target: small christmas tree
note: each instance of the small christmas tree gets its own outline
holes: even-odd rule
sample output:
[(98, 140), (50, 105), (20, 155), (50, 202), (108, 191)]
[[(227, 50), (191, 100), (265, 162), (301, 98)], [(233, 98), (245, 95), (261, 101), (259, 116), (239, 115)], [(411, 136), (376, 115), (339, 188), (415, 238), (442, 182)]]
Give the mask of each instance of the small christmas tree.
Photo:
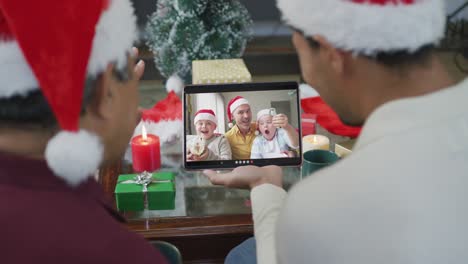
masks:
[(174, 76), (178, 76), (187, 83), (191, 83), (191, 61), (196, 60), (237, 58), (241, 57), (245, 48), (247, 40), (251, 38), (252, 32), (252, 21), (246, 8), (237, 0), (158, 0), (157, 9), (151, 16), (146, 27), (147, 44), (154, 54), (156, 66), (162, 75), (167, 78)]

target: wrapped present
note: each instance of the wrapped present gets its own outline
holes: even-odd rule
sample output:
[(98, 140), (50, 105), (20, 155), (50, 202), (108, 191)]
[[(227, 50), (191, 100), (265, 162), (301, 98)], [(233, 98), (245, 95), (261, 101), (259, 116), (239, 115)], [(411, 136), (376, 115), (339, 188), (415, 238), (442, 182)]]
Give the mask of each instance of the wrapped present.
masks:
[(175, 208), (175, 195), (174, 174), (170, 172), (156, 172), (152, 174), (147, 172), (145, 172), (138, 174), (131, 174), (119, 175), (115, 191), (116, 204), (119, 211), (143, 211), (146, 205), (148, 210), (170, 210)]
[(251, 82), (252, 78), (251, 75), (242, 59), (225, 59), (221, 60), (197, 60), (192, 62), (192, 84), (203, 84), (226, 83), (234, 83)]

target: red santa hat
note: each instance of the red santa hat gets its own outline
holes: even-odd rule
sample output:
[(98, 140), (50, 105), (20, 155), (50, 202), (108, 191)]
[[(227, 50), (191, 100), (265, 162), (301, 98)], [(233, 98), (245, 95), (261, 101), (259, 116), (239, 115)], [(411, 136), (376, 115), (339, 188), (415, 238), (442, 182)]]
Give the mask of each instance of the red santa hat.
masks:
[(278, 7), (281, 11), (285, 22), (303, 31), (306, 36), (322, 35), (332, 44), (338, 48), (366, 55), (373, 55), (380, 51), (406, 50), (410, 52), (414, 51), (425, 45), (435, 44), (443, 37), (446, 20), (443, 0), (277, 0)]
[(127, 56), (137, 36), (136, 21), (131, 4), (128, 0), (86, 0), (74, 1), (52, 0), (31, 1), (11, 0), (0, 0), (0, 99), (20, 95), (25, 95), (32, 91), (40, 89), (54, 114), (62, 130), (48, 142), (45, 154), (48, 165), (54, 173), (72, 185), (76, 185), (93, 174), (101, 163), (104, 150), (99, 137), (91, 132), (80, 129), (79, 123), (85, 80), (87, 76), (96, 76), (104, 71), (110, 62), (116, 63), (116, 68), (124, 68), (127, 64)]
[(194, 118), (194, 124), (195, 124), (200, 120), (208, 120), (216, 124), (217, 124), (217, 121), (215, 113), (210, 109), (201, 109), (197, 111)]
[(227, 108), (228, 119), (229, 123), (229, 127), (231, 127), (233, 126), (232, 121), (232, 115), (236, 108), (240, 106), (241, 105), (245, 104), (249, 105), (249, 104), (248, 100), (247, 100), (241, 96), (236, 96), (229, 101)]

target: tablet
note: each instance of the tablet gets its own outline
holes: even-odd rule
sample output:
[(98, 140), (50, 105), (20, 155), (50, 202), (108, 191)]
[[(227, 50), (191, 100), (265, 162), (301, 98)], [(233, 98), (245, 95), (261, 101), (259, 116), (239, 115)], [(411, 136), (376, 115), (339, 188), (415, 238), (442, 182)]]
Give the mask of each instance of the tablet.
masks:
[(184, 88), (184, 145), (184, 168), (189, 169), (227, 169), (247, 165), (263, 166), (267, 165), (290, 166), (297, 166), (301, 164), (302, 156), (299, 98), (298, 84), (294, 82), (273, 82), (268, 83), (213, 84), (207, 85), (189, 85)]

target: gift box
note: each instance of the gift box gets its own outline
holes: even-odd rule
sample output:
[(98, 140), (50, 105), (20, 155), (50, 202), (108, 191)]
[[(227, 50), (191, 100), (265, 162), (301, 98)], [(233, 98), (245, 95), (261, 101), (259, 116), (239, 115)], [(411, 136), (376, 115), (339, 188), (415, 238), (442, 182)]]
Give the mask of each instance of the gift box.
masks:
[(143, 211), (146, 205), (148, 210), (170, 210), (175, 208), (175, 193), (174, 174), (170, 172), (156, 172), (152, 174), (147, 172), (140, 174), (131, 174), (119, 175), (115, 191), (116, 204), (119, 211)]
[(203, 84), (226, 83), (234, 83), (251, 82), (252, 78), (251, 75), (242, 59), (225, 59), (221, 60), (197, 60), (192, 62), (192, 84)]

